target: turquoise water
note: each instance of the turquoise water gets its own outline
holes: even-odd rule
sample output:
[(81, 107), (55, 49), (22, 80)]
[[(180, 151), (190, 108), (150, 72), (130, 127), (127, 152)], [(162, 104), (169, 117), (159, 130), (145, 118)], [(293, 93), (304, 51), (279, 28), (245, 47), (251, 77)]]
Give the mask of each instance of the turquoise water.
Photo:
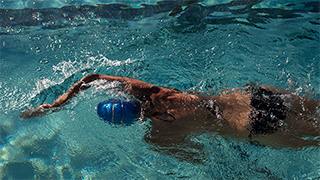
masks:
[[(109, 4), (98, 10), (92, 6), (61, 8), (70, 5), (88, 5), (103, 4), (107, 2), (53, 1), (47, 4), (43, 1), (4, 1), (1, 8), (0, 31), (1, 35), (0, 88), (0, 146), (0, 178), (5, 179), (175, 179), (315, 179), (320, 177), (320, 149), (316, 147), (305, 148), (301, 150), (281, 149), (272, 149), (230, 139), (210, 133), (193, 137), (192, 140), (202, 145), (206, 159), (203, 164), (194, 164), (151, 150), (151, 145), (142, 140), (147, 131), (150, 120), (140, 121), (129, 127), (115, 127), (99, 120), (95, 108), (98, 103), (110, 97), (121, 96), (115, 83), (99, 82), (90, 89), (80, 94), (60, 111), (42, 117), (22, 120), (18, 117), (21, 111), (38, 104), (51, 103), (74, 83), (86, 74), (91, 72), (136, 78), (156, 85), (174, 87), (182, 90), (204, 91), (225, 89), (242, 86), (252, 82), (260, 84), (271, 84), (304, 94), (311, 94), (319, 98), (320, 85), (319, 80), (319, 26), (319, 2), (290, 0), (292, 1), (217, 1), (185, 2), (182, 6), (183, 11), (175, 11), (169, 6), (178, 7), (182, 2), (165, 2), (163, 6), (154, 2), (116, 2), (132, 7), (119, 9)], [(140, 4), (151, 4), (152, 11)], [(45, 12), (50, 10), (50, 16), (45, 16)], [(22, 8), (35, 8), (27, 11)], [(115, 12), (111, 17), (110, 12)]]

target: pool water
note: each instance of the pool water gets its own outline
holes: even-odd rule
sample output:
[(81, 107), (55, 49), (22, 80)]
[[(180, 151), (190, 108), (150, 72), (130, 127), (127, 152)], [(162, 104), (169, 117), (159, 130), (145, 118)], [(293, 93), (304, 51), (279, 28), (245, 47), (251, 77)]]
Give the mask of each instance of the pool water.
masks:
[(319, 98), (320, 85), (319, 30), (320, 21), (318, 1), (221, 1), (168, 1), (158, 2), (116, 1), (111, 4), (101, 1), (49, 1), (4, 1), (1, 6), (0, 31), (1, 35), (0, 52), (0, 175), (1, 179), (316, 179), (320, 177), (320, 147), (307, 147), (299, 150), (289, 149), (273, 149), (231, 139), (217, 135), (213, 132), (192, 137), (191, 139), (202, 146), (205, 157), (204, 163), (194, 163), (179, 160), (168, 155), (151, 150), (153, 146), (144, 141), (144, 136), (149, 129), (150, 120), (146, 119), (129, 126), (113, 126), (100, 120), (96, 113), (96, 105), (103, 100), (123, 95), (117, 90), (117, 83), (97, 82), (93, 87), (74, 98), (60, 111), (41, 117), (30, 119), (19, 119), (20, 112), (28, 108), (45, 103), (51, 103), (78, 80), (88, 73), (97, 73), (135, 78), (155, 85), (173, 87), (186, 91), (205, 91), (225, 89), (244, 86), (249, 83), (273, 85), (291, 90), (302, 95), (306, 94)]

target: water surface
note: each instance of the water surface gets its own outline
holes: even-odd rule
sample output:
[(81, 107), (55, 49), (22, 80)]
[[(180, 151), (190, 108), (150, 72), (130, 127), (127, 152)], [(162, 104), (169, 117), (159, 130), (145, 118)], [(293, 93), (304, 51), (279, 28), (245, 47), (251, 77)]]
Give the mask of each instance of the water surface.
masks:
[(175, 179), (179, 178), (192, 179), (315, 179), (319, 177), (319, 147), (310, 147), (299, 150), (285, 149), (273, 149), (228, 139), (209, 133), (194, 137), (192, 140), (203, 145), (206, 158), (205, 164), (195, 164), (179, 160), (152, 150), (143, 138), (148, 129), (149, 120), (138, 122), (128, 127), (114, 127), (99, 120), (95, 108), (98, 103), (110, 97), (119, 96), (115, 84), (105, 83), (97, 85), (76, 97), (61, 111), (37, 118), (20, 120), (19, 116), (20, 112), (30, 107), (45, 103), (51, 103), (75, 82), (88, 73), (98, 73), (136, 78), (156, 85), (174, 87), (183, 90), (205, 91), (225, 89), (242, 86), (252, 83), (273, 85), (291, 90), (301, 95), (308, 94), (319, 98), (319, 50), (319, 2), (315, 1), (178, 1), (148, 2), (119, 1), (107, 4), (103, 1), (16, 1), (3, 1), (1, 6), (0, 31), (1, 35), (0, 86), (0, 123), (1, 127), (0, 176), (5, 179), (90, 179)]

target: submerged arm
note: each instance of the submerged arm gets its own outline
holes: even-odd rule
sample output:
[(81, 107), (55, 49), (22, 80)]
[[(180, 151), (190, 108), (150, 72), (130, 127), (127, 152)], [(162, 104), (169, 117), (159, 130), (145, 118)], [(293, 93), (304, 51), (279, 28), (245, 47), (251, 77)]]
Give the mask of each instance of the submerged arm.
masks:
[(44, 104), (22, 112), (20, 116), (22, 118), (31, 118), (44, 115), (49, 111), (45, 109), (56, 107), (59, 107), (66, 103), (69, 100), (78, 94), (78, 93), (91, 87), (89, 83), (99, 79), (103, 79), (109, 81), (118, 81), (124, 84), (124, 86), (122, 87), (125, 92), (133, 95), (140, 100), (142, 100), (145, 98), (150, 96), (151, 94), (156, 93), (160, 91), (160, 87), (153, 85), (147, 83), (139, 80), (123, 77), (103, 75), (104, 74), (87, 74), (87, 75), (77, 82), (71, 87), (70, 88), (67, 93), (60, 96), (56, 101), (51, 104)]

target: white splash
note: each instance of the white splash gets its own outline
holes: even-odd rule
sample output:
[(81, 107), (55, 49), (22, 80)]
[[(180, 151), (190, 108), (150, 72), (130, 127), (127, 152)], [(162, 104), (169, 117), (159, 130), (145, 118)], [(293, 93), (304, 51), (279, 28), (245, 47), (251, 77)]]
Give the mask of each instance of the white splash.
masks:
[(39, 93), (43, 90), (50, 87), (51, 86), (56, 85), (56, 83), (46, 78), (45, 79), (39, 80), (36, 82), (36, 89), (37, 93)]
[(107, 58), (101, 54), (99, 54), (99, 55), (95, 57), (89, 56), (84, 60), (80, 60), (76, 58), (73, 62), (72, 60), (67, 61), (63, 61), (53, 66), (53, 69), (54, 73), (58, 73), (64, 75), (64, 79), (82, 70), (89, 69), (96, 69), (100, 67), (116, 66), (120, 66), (124, 64), (129, 64), (134, 62), (138, 60), (135, 60), (129, 59), (121, 61), (119, 60), (111, 60)]

